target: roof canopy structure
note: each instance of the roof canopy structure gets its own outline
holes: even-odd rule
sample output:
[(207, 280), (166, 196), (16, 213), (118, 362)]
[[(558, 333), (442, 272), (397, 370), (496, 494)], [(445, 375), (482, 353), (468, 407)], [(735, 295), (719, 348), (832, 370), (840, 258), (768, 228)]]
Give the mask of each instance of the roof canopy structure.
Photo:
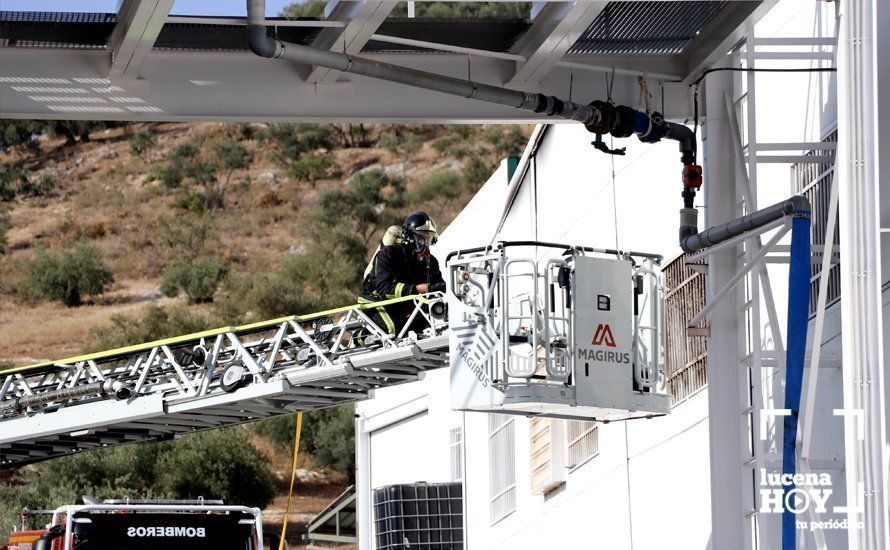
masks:
[[(235, 17), (170, 16), (173, 0), (123, 0), (117, 13), (0, 12), (0, 117), (122, 120), (532, 122), (536, 115), (320, 68), (255, 57), (246, 46), (246, 19)], [(456, 77), (587, 101), (606, 98), (609, 88), (615, 102), (636, 103), (640, 98), (639, 76), (645, 75), (655, 105), (671, 118), (688, 118), (688, 83), (739, 41), (747, 19), (758, 19), (775, 0), (615, 1), (535, 2), (529, 19), (423, 19), (392, 16), (398, 2), (389, 0), (329, 1), (323, 18), (267, 19), (268, 33), (282, 40), (361, 56)]]

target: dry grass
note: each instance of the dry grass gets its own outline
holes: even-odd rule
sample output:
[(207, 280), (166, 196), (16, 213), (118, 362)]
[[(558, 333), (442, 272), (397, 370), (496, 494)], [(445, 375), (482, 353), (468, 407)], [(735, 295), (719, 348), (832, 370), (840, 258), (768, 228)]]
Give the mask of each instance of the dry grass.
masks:
[[(141, 159), (130, 154), (127, 129), (117, 127), (92, 134), (92, 142), (65, 147), (63, 138), (42, 140), (43, 154), (34, 158), (17, 149), (0, 155), (0, 162), (18, 164), (32, 170), (47, 170), (56, 174), (57, 187), (53, 196), (15, 200), (9, 210), (8, 253), (0, 258), (0, 360), (20, 364), (79, 353), (87, 344), (89, 329), (103, 324), (114, 313), (135, 313), (147, 302), (163, 302), (156, 291), (160, 276), (177, 254), (162, 242), (162, 223), (175, 223), (187, 214), (172, 206), (177, 191), (164, 188), (153, 176), (178, 145), (186, 143), (208, 144), (240, 135), (240, 126), (212, 123), (163, 123), (153, 125), (158, 144)], [(306, 244), (305, 229), (321, 192), (342, 183), (357, 171), (374, 165), (406, 178), (409, 191), (435, 170), (460, 169), (463, 162), (439, 153), (432, 144), (450, 131), (442, 126), (401, 128), (419, 134), (424, 145), (407, 159), (379, 147), (333, 149), (339, 177), (316, 181), (315, 187), (289, 178), (273, 156), (274, 146), (255, 139), (242, 142), (253, 157), (249, 169), (236, 172), (226, 198), (226, 208), (216, 212), (204, 253), (219, 256), (229, 263), (230, 271), (260, 271), (274, 266), (282, 254), (301, 250)], [(13, 293), (37, 247), (50, 247), (82, 238), (89, 239), (99, 247), (116, 278), (112, 293), (75, 310), (49, 303), (33, 304), (24, 301)], [(462, 207), (461, 200), (424, 205), (444, 228)], [(484, 127), (472, 127), (466, 142), (483, 143)], [(385, 128), (369, 126), (369, 140), (374, 141)]]

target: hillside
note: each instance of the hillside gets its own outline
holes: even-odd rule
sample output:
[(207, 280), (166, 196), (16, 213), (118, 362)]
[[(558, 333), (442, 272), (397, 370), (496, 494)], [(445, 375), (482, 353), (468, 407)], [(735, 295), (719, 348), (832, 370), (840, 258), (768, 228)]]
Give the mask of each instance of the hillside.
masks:
[[(14, 146), (0, 156), (4, 168), (21, 169), (34, 187), (43, 182), (49, 189), (23, 194), (0, 204), (6, 227), (6, 254), (0, 256), (0, 361), (20, 365), (74, 354), (97, 347), (97, 335), (114, 315), (138, 316), (149, 305), (174, 306), (202, 316), (210, 325), (228, 321), (212, 303), (188, 304), (184, 297), (167, 297), (160, 291), (163, 274), (178, 260), (197, 256), (218, 259), (230, 282), (272, 271), (284, 258), (300, 256), (317, 237), (312, 234), (319, 197), (331, 189), (348, 189), (355, 174), (381, 168), (384, 176), (405, 181), (404, 204), (389, 209), (394, 216), (425, 208), (444, 228), (504, 155), (520, 153), (529, 128), (415, 126), (411, 127), (359, 126), (297, 126), (164, 123), (126, 126), (93, 132), (87, 143), (66, 144), (64, 137), (39, 137), (39, 154), (32, 147)], [(82, 306), (70, 308), (27, 289), (28, 266), (41, 248), (62, 247), (82, 239), (94, 244), (115, 280), (104, 294), (86, 297)], [(207, 209), (189, 203), (205, 189), (187, 177), (173, 187), (164, 180), (182, 146), (195, 146), (204, 164), (213, 163), (209, 150), (231, 144), (242, 147), (247, 156), (245, 167), (212, 173), (217, 188), (227, 184), (221, 206)], [(322, 129), (330, 141), (298, 156), (331, 159), (313, 183), (301, 177), (288, 141)], [(361, 240), (367, 256), (354, 261), (365, 263), (383, 227), (366, 227)], [(153, 142), (137, 155), (140, 138)], [(336, 220), (328, 220), (333, 226), (351, 230)], [(237, 298), (237, 288), (228, 292), (229, 298)], [(346, 298), (357, 289), (343, 289)], [(225, 280), (218, 291), (225, 294)]]
[[(1, 120), (0, 143), (7, 148), (0, 155), (0, 364), (22, 365), (234, 323), (343, 305), (355, 299), (363, 269), (386, 226), (417, 210), (427, 210), (443, 230), (505, 155), (520, 154), (531, 128), (491, 126), (369, 126), (159, 123), (92, 128), (85, 139), (79, 124), (57, 123), (52, 127)], [(0, 479), (0, 541), (23, 505), (54, 507), (82, 494), (116, 497), (160, 490), (181, 498), (187, 489), (134, 482), (133, 474), (159, 447), (149, 443), (88, 453), (3, 473)], [(347, 407), (308, 415), (295, 502), (288, 529), (290, 547), (298, 547), (307, 522), (348, 485), (352, 466), (352, 408)], [(225, 433), (253, 447), (272, 475), (273, 497), (263, 509), (267, 531), (279, 532), (286, 502), (293, 418), (280, 417)], [(81, 304), (71, 308), (52, 295), (61, 285), (46, 262), (63, 263), (79, 257), (65, 272), (96, 271), (104, 282), (99, 288), (67, 299)], [(61, 479), (50, 495), (41, 495), (34, 482), (54, 476)], [(165, 447), (172, 456), (191, 451), (186, 437)], [(200, 292), (186, 284), (186, 292), (175, 283), (184, 275), (199, 282)], [(70, 479), (59, 472), (86, 470), (99, 474)], [(120, 472), (109, 485), (101, 480), (108, 471)], [(227, 460), (215, 454), (206, 460)]]

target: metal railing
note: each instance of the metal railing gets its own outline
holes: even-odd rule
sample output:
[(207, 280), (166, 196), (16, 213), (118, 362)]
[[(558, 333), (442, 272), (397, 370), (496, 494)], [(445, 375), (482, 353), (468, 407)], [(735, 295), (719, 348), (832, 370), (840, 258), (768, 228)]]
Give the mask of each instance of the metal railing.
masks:
[[(442, 292), (366, 304), (356, 305), (303, 316), (291, 316), (253, 324), (215, 329), (189, 335), (55, 361), (0, 371), (0, 465), (31, 462), (90, 448), (143, 439), (163, 438), (190, 431), (247, 422), (296, 410), (310, 410), (366, 398), (375, 388), (418, 379), (423, 370), (446, 366), (447, 322), (441, 312)], [(398, 334), (390, 334), (371, 319), (374, 308), (400, 304), (411, 313)], [(423, 318), (427, 327), (421, 335), (412, 333), (413, 321)]]
[[(791, 173), (794, 192), (805, 196), (812, 204), (811, 225), (811, 240), (814, 251), (819, 252), (826, 243), (825, 238), (829, 215), (829, 208), (832, 182), (836, 173), (834, 165), (835, 150), (808, 151), (807, 156), (829, 156), (832, 162), (813, 162), (791, 164)], [(832, 265), (827, 275), (828, 280), (826, 307), (840, 300), (840, 263), (832, 257)], [(818, 277), (822, 262), (812, 262), (811, 267), (810, 302), (810, 315), (815, 316), (818, 298)], [(839, 251), (840, 225), (836, 223), (833, 238), (833, 250)], [(836, 128), (823, 139), (821, 143), (836, 143), (838, 134)]]

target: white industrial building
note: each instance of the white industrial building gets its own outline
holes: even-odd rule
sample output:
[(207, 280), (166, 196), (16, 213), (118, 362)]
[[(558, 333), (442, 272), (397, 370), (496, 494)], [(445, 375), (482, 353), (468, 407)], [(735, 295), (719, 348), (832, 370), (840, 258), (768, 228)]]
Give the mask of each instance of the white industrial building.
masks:
[[(449, 372), (436, 371), (408, 387), (383, 389), (357, 407), (358, 495), (361, 548), (374, 547), (372, 489), (396, 483), (462, 481), (464, 490), (465, 537), (468, 548), (781, 548), (781, 514), (755, 512), (769, 486), (760, 472), (781, 472), (781, 419), (749, 430), (748, 419), (764, 417), (763, 409), (782, 408), (781, 341), (785, 336), (788, 277), (787, 236), (765, 260), (772, 298), (763, 295), (763, 273), (731, 293), (722, 319), (731, 327), (728, 349), (708, 352), (703, 337), (684, 336), (685, 324), (670, 324), (667, 386), (675, 401), (670, 416), (605, 424), (581, 421), (453, 411), (449, 402)], [(675, 231), (679, 189), (670, 184), (678, 155), (673, 145), (627, 143), (627, 156), (608, 157), (593, 149), (586, 129), (573, 125), (555, 125), (535, 130), (541, 141), (527, 150), (529, 166), (498, 240), (532, 240), (655, 252), (667, 257), (669, 317), (698, 312), (682, 302), (705, 293), (704, 276), (684, 266)], [(838, 78), (834, 73), (726, 73), (710, 73), (700, 92), (707, 120), (700, 134), (705, 166), (705, 226), (713, 225), (708, 205), (757, 209), (804, 190), (815, 204), (813, 245), (823, 245), (836, 166)], [(836, 525), (848, 516), (835, 508), (856, 497), (847, 487), (843, 418), (831, 412), (844, 406), (841, 334), (843, 300), (834, 243), (822, 333), (817, 388), (809, 394), (815, 434), (807, 456), (810, 472), (829, 475), (832, 491), (819, 518), (827, 527), (799, 531), (798, 548), (848, 548), (849, 531)], [(830, 67), (836, 54), (838, 4), (784, 0), (748, 30), (745, 44), (782, 45), (773, 49), (739, 46), (720, 66)], [(435, 251), (444, 265), (447, 252), (487, 244), (494, 236), (510, 183), (506, 161), (446, 230)], [(717, 544), (713, 532), (715, 511), (734, 510), (735, 533)], [(743, 392), (715, 397), (707, 378), (739, 376), (740, 380), (722, 382)], [(731, 445), (725, 441), (762, 432), (764, 440), (754, 451)], [(810, 322), (810, 342), (815, 328), (819, 278), (814, 276)], [(738, 490), (711, 463), (733, 471)], [(813, 254), (814, 275), (820, 270), (822, 254)], [(755, 199), (753, 206), (746, 193), (746, 171)], [(882, 312), (888, 312), (886, 285), (882, 292)], [(749, 391), (759, 413), (743, 400)], [(798, 157), (802, 154), (821, 157), (817, 163)], [(731, 423), (714, 423), (715, 412)], [(746, 141), (753, 134), (759, 147)], [(810, 343), (805, 377), (809, 375)], [(549, 251), (535, 248), (540, 258)], [(759, 384), (748, 379), (761, 374)]]
[[(52, 119), (484, 123), (538, 124), (522, 158), (506, 160), (444, 233), (434, 251), (445, 268), (449, 253), (501, 241), (537, 241), (660, 254), (665, 286), (665, 349), (662, 376), (641, 391), (637, 371), (626, 377), (626, 393), (671, 395), (670, 414), (632, 414), (655, 409), (626, 407), (624, 421), (598, 422), (572, 412), (579, 373), (553, 377), (567, 394), (556, 414), (526, 417), (502, 403), (486, 412), (461, 412), (449, 376), (466, 364), (454, 355), (456, 318), (418, 338), (381, 335), (374, 345), (344, 346), (347, 330), (371, 330), (361, 307), (343, 308), (339, 318), (297, 316), (0, 371), (0, 466), (24, 464), (96, 447), (175, 435), (277, 415), (357, 401), (357, 515), (361, 550), (376, 548), (374, 490), (394, 485), (460, 482), (463, 548), (762, 549), (792, 548), (882, 550), (890, 546), (889, 377), (886, 372), (889, 199), (890, 112), (881, 101), (890, 95), (890, 3), (883, 0), (665, 0), (534, 2), (529, 19), (434, 20), (392, 16), (393, 0), (329, 1), (322, 18), (267, 18), (262, 0), (236, 3), (244, 9), (225, 17), (179, 12), (175, 0), (123, 0), (116, 13), (0, 12), (0, 117)], [(811, 252), (800, 262), (798, 221), (806, 217), (790, 197), (801, 194), (809, 200)], [(751, 221), (777, 202), (795, 207), (762, 224)], [(798, 497), (782, 503), (789, 458)], [(523, 246), (519, 252), (538, 261), (554, 252), (544, 246)], [(810, 266), (808, 313), (791, 289), (806, 288), (806, 263)], [(687, 127), (696, 129), (697, 159), (683, 146)], [(538, 372), (513, 377), (507, 360), (504, 371), (531, 390)], [(704, 185), (690, 201), (695, 184), (694, 164), (704, 166)], [(744, 216), (750, 223), (730, 231), (725, 224)], [(652, 144), (610, 135), (664, 138)], [(506, 350), (516, 334), (500, 331)], [(620, 109), (631, 119), (605, 121)], [(681, 243), (703, 242), (681, 255)], [(789, 267), (805, 277), (790, 284)], [(623, 146), (625, 155), (603, 154)]]

